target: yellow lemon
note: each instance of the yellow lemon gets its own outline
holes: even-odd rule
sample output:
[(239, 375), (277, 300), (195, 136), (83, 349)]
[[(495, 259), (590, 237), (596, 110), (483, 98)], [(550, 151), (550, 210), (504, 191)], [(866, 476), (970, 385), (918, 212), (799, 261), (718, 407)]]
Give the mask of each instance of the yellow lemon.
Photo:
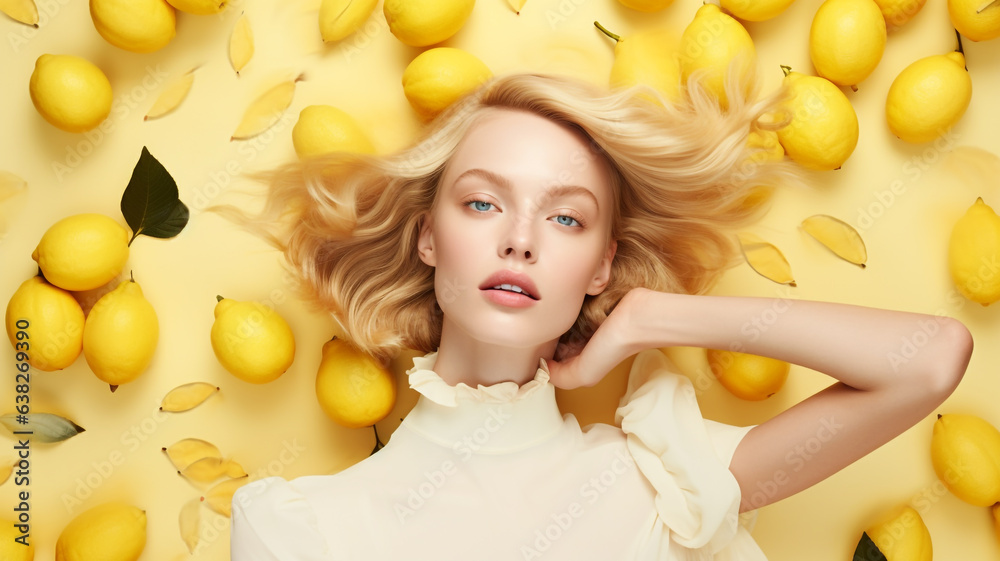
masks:
[(383, 7), (383, 12), (392, 34), (407, 46), (420, 47), (439, 43), (451, 37), (461, 29), (469, 17), (475, 5), (475, 0), (385, 0)]
[[(615, 48), (615, 57), (610, 74), (609, 85), (614, 88), (627, 88), (640, 83), (656, 88), (666, 99), (677, 102), (680, 98), (680, 68), (677, 56), (677, 38), (671, 31), (659, 28), (644, 30), (625, 38), (611, 32), (595, 21), (596, 26), (604, 33), (616, 41)], [(647, 96), (641, 95), (651, 101)]]
[(878, 6), (888, 26), (898, 28), (906, 23), (922, 9), (927, 0), (874, 0)]
[(748, 134), (747, 145), (755, 150), (749, 158), (753, 162), (782, 161), (785, 151), (781, 145), (776, 131), (761, 129), (757, 130), (753, 130)]
[[(6, 309), (5, 320), (7, 334), (15, 351), (15, 358), (19, 363), (24, 357), (32, 367), (45, 371), (60, 370), (72, 364), (82, 351), (85, 316), (81, 306), (70, 293), (50, 284), (42, 276), (35, 276), (23, 282), (11, 298)], [(25, 335), (18, 337), (18, 331), (23, 331)]]
[[(15, 526), (16, 522), (12, 520), (0, 519), (0, 559), (7, 561), (34, 561), (34, 540), (27, 536), (22, 534)], [(23, 539), (27, 542), (27, 546), (14, 540), (19, 538)]]
[(258, 384), (268, 383), (280, 377), (292, 364), (295, 351), (294, 334), (284, 318), (271, 308), (257, 302), (238, 301), (217, 296), (217, 303), (214, 310), (215, 320), (211, 329), (211, 342), (214, 353), (222, 366), (236, 377), (247, 382)]
[(176, 34), (176, 10), (164, 0), (90, 0), (90, 13), (96, 29), (101, 36), (111, 44), (123, 49), (139, 53), (146, 53), (156, 51), (167, 45)]
[(1000, 432), (991, 424), (978, 416), (966, 414), (939, 415), (933, 427), (931, 446), (931, 457), (934, 470), (939, 478), (951, 492), (959, 498), (975, 506), (990, 506), (1000, 501)]
[(768, 357), (739, 352), (713, 349), (707, 349), (706, 353), (709, 366), (721, 384), (734, 395), (742, 399), (758, 401), (768, 398), (782, 388), (787, 378), (790, 368), (789, 363)]
[(948, 258), (950, 275), (956, 287), (966, 298), (986, 306), (1000, 299), (1000, 276), (987, 265), (1000, 258), (1000, 219), (991, 207), (979, 196), (974, 203), (956, 223), (952, 230), (949, 243)]
[(327, 105), (310, 105), (302, 110), (297, 121), (292, 130), (293, 145), (298, 156), (302, 158), (338, 151), (372, 154), (376, 153), (374, 147), (363, 130), (349, 114), (337, 108)]
[(97, 288), (111, 281), (121, 273), (129, 254), (129, 231), (107, 215), (91, 213), (70, 216), (59, 220), (46, 231), (31, 255), (49, 282), (63, 289), (73, 291), (83, 291)]
[(1000, 37), (1000, 4), (989, 0), (948, 0), (947, 5), (952, 26), (963, 36), (973, 41), (984, 41)]
[(101, 69), (85, 59), (74, 55), (60, 55), (44, 54), (39, 56), (29, 80), (29, 93), (36, 110), (51, 124), (65, 131), (77, 133), (93, 129), (106, 119), (110, 112), (113, 100), (111, 84)]
[(886, 100), (886, 116), (889, 127), (893, 134), (906, 142), (917, 143), (927, 142), (940, 136), (963, 116), (970, 103), (972, 94), (972, 81), (966, 69), (963, 53), (953, 52), (945, 55), (934, 55), (917, 60), (902, 70), (890, 86)]
[(887, 561), (932, 561), (932, 545), (930, 533), (918, 512), (908, 505), (904, 505), (892, 509), (865, 530), (866, 533), (882, 554)]
[(111, 502), (99, 505), (81, 513), (65, 526), (56, 543), (55, 561), (137, 561), (146, 546), (146, 512), (134, 506), (118, 502)]
[(224, 10), (227, 4), (228, 0), (166, 0), (172, 7), (183, 12), (199, 15), (207, 15), (216, 14)]
[(625, 6), (632, 9), (644, 12), (654, 12), (662, 10), (669, 6), (673, 3), (673, 0), (619, 0), (620, 3)]
[(112, 392), (120, 385), (134, 380), (145, 371), (152, 359), (158, 342), (159, 329), (158, 318), (152, 306), (144, 296), (139, 284), (132, 280), (124, 280), (115, 289), (101, 297), (94, 305), (86, 319), (83, 337), (83, 353), (90, 368), (99, 379), (111, 385)]
[[(745, 169), (749, 172), (756, 164), (784, 160), (785, 152), (779, 141), (777, 132), (770, 130), (759, 129), (750, 131), (746, 144), (754, 150), (741, 168), (741, 172)], [(769, 185), (756, 185), (742, 201), (742, 206), (748, 210), (759, 206), (768, 201), (774, 193), (774, 187)]]
[[(34, 540), (29, 534), (22, 534), (20, 530), (15, 527), (16, 522), (12, 520), (0, 519), (0, 559), (7, 561), (33, 561), (35, 551), (34, 544)], [(14, 541), (19, 539), (24, 542)]]
[(725, 78), (731, 63), (735, 60), (739, 60), (744, 74), (755, 64), (756, 52), (750, 35), (738, 21), (721, 11), (717, 5), (705, 3), (699, 8), (694, 18), (685, 29), (681, 36), (679, 56), (682, 80), (686, 83), (694, 72), (705, 69), (704, 85), (715, 95), (723, 108), (728, 107), (728, 99), (725, 89)]
[(454, 102), (479, 88), (492, 77), (492, 72), (483, 62), (473, 55), (463, 50), (449, 47), (428, 49), (416, 57), (408, 64), (402, 75), (402, 84), (406, 98), (424, 121), (432, 119)]
[(805, 167), (820, 170), (838, 169), (852, 154), (858, 142), (859, 130), (857, 115), (850, 102), (841, 90), (830, 81), (822, 77), (808, 76), (792, 71), (787, 67), (782, 67), (785, 74), (784, 85), (790, 89), (791, 97), (783, 106), (790, 114), (791, 122), (777, 131), (779, 140), (789, 157)]
[(809, 42), (811, 59), (818, 75), (823, 77), (838, 85), (852, 87), (864, 80), (876, 67), (882, 58), (887, 38), (886, 22), (877, 4), (872, 0), (826, 0), (817, 11), (811, 24)]
[(395, 403), (396, 389), (392, 373), (373, 358), (345, 340), (335, 337), (323, 345), (321, 362), (316, 376), (316, 394), (321, 408), (335, 422), (349, 428), (359, 428), (373, 425), (390, 413)]
[(324, 42), (335, 42), (343, 39), (355, 32), (365, 23), (377, 5), (377, 0), (322, 0), (319, 13), (319, 28)]
[(786, 10), (795, 0), (721, 0), (721, 4), (722, 8), (741, 20), (754, 22), (767, 20), (775, 17)]

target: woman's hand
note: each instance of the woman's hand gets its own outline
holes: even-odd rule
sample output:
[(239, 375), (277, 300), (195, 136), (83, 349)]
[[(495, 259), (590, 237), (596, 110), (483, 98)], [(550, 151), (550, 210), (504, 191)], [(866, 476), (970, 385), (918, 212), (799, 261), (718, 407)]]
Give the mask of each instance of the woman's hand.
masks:
[(644, 291), (652, 292), (644, 288), (635, 288), (624, 296), (605, 320), (588, 340), (573, 340), (559, 344), (552, 360), (547, 361), (551, 382), (554, 386), (564, 389), (596, 385), (611, 370), (623, 360), (632, 354), (630, 330), (632, 324), (629, 317), (638, 307)]

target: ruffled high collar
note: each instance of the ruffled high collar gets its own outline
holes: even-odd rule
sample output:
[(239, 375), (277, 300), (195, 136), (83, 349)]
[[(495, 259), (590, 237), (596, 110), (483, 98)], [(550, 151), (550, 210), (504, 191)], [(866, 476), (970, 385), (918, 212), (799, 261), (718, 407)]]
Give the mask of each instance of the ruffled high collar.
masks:
[(416, 404), (403, 421), (408, 428), (441, 445), (477, 453), (508, 453), (535, 445), (555, 435), (564, 424), (555, 399), (554, 386), (549, 383), (548, 365), (541, 357), (534, 378), (522, 385), (509, 381), (474, 388), (464, 383), (449, 385), (433, 369), (438, 355), (436, 351), (413, 358), (414, 366), (406, 372), (411, 387), (421, 394)]

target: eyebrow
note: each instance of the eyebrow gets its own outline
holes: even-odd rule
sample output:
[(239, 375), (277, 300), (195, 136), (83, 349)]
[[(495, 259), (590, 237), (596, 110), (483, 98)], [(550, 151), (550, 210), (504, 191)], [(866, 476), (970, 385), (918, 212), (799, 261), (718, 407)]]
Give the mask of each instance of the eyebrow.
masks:
[[(592, 200), (599, 211), (600, 207), (598, 200), (591, 190), (581, 186), (575, 185), (556, 185), (546, 189), (544, 193), (544, 199), (548, 199), (568, 195), (584, 195), (588, 197)], [(467, 176), (479, 177), (496, 185), (510, 192), (512, 186), (511, 181), (507, 178), (495, 172), (489, 170), (478, 168), (472, 168), (465, 171), (454, 180), (453, 184), (457, 184), (461, 179)]]

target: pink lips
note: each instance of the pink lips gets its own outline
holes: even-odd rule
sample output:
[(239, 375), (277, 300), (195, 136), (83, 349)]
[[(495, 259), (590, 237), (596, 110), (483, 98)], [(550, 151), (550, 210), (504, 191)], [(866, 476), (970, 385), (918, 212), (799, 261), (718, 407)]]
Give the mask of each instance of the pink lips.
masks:
[[(488, 292), (487, 296), (496, 301), (510, 305), (515, 305), (519, 302), (523, 305), (530, 305), (530, 303), (541, 299), (537, 289), (532, 281), (526, 274), (508, 270), (500, 270), (493, 274), (478, 287)], [(517, 285), (527, 294), (521, 294), (500, 290), (493, 290), (493, 287), (504, 284)]]

